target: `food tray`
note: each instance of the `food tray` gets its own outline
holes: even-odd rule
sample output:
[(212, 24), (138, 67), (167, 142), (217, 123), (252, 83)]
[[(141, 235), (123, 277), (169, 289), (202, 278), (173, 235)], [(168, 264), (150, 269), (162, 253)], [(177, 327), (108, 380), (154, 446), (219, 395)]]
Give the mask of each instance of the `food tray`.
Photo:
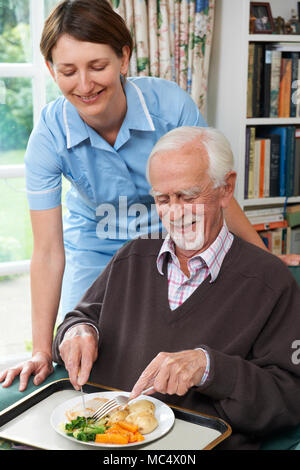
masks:
[[(104, 447), (89, 447), (80, 442), (74, 442), (63, 437), (54, 430), (50, 423), (50, 416), (55, 407), (67, 400), (76, 396), (80, 396), (80, 392), (76, 391), (68, 379), (61, 379), (44, 386), (0, 412), (0, 438), (15, 442), (38, 449), (51, 450), (100, 450)], [(212, 449), (231, 434), (231, 428), (224, 420), (170, 405), (175, 415), (175, 423), (169, 432), (161, 438), (151, 442), (139, 445), (135, 449), (148, 450), (207, 450)], [(100, 385), (88, 383), (82, 388), (85, 393), (112, 391), (117, 390)]]

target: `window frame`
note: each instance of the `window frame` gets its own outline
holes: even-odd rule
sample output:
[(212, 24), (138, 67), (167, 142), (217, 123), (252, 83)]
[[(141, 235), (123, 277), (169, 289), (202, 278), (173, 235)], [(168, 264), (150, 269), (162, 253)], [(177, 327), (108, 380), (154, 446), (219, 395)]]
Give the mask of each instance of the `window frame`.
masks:
[[(32, 63), (0, 63), (0, 80), (3, 78), (32, 78), (33, 120), (33, 126), (38, 120), (42, 109), (46, 104), (46, 77), (47, 69), (39, 48), (40, 40), (45, 18), (44, 0), (29, 0), (29, 6), (30, 16), (29, 20), (31, 36), (32, 58)], [(23, 260), (19, 261), (0, 262), (0, 276), (4, 276), (14, 274), (20, 274), (25, 272), (29, 272), (30, 266), (30, 260)], [(16, 165), (0, 165), (0, 179), (21, 178), (25, 178), (25, 164)]]

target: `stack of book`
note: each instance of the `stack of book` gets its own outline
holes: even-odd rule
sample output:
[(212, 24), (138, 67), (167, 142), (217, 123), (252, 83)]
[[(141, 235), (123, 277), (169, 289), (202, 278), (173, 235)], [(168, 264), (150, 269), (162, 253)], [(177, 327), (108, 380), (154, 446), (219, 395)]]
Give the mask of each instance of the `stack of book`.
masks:
[(277, 43), (273, 44), (249, 43), (248, 79), (247, 112), (247, 118), (264, 117), (300, 117), (300, 85), (298, 90), (300, 83), (300, 43)]
[(252, 226), (256, 229), (266, 246), (273, 254), (277, 255), (295, 253), (300, 253), (300, 204), (288, 206), (285, 212), (283, 207), (271, 207), (252, 210), (249, 210), (245, 212)]
[(264, 126), (254, 127), (246, 127), (245, 181), (244, 188), (244, 199), (274, 197), (288, 197), (300, 195), (300, 130), (293, 126)]

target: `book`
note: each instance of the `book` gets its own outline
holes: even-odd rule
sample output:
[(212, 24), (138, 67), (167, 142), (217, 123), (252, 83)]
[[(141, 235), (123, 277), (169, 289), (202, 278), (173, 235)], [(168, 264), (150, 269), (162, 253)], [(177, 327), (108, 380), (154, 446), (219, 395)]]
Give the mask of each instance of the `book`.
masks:
[(255, 148), (255, 142), (256, 128), (251, 126), (250, 131), (250, 140), (249, 155), (249, 159), (248, 180), (248, 198), (254, 198), (254, 168)]
[(295, 90), (293, 94), (296, 102), (296, 117), (300, 117), (300, 57), (298, 60), (298, 77), (297, 84), (295, 84)]
[(244, 183), (244, 197), (245, 199), (248, 198), (248, 192), (249, 172), (249, 163), (250, 143), (251, 131), (250, 127), (246, 127), (246, 143), (245, 160), (245, 164)]
[(276, 50), (272, 50), (271, 74), (270, 83), (270, 117), (278, 117), (279, 98), (280, 84), (281, 60), (282, 55), (281, 51)]
[(300, 129), (296, 129), (295, 132), (295, 154), (294, 175), (294, 196), (296, 196), (300, 195)]
[(279, 188), (280, 180), (280, 135), (276, 134), (271, 136), (270, 164), (270, 174), (269, 193), (270, 197), (275, 197), (279, 196), (280, 192), (280, 186)]
[(290, 117), (290, 112), (291, 90), (292, 64), (292, 59), (288, 57), (282, 57), (281, 63), (280, 78), (279, 101), (278, 117)]
[(264, 52), (264, 56), (263, 89), (262, 106), (263, 108), (262, 117), (269, 117), (270, 113), (270, 97), (271, 79), (271, 75), (272, 53), (272, 49), (273, 45), (267, 44), (266, 43)]
[(300, 204), (293, 204), (288, 206), (287, 205), (286, 212), (287, 213), (295, 213), (300, 211)]
[(291, 229), (291, 235), (290, 248), (290, 252), (293, 253), (300, 253), (300, 227), (296, 227)]
[(273, 126), (267, 131), (267, 135), (280, 135), (280, 147), (279, 170), (279, 196), (285, 196), (286, 186), (286, 157), (287, 135), (287, 128), (284, 126)]
[(260, 164), (259, 171), (259, 180), (258, 197), (263, 198), (264, 196), (264, 184), (265, 178), (264, 180), (265, 166), (265, 146), (266, 140), (261, 138), (260, 143), (260, 153), (259, 166)]
[(282, 229), (282, 254), (290, 254), (290, 240), (291, 228), (289, 227), (287, 227)]
[(275, 215), (269, 214), (271, 215), (257, 216), (247, 216), (251, 224), (254, 225), (265, 223), (276, 222), (285, 220), (283, 214), (273, 214)]
[(271, 139), (265, 139), (265, 147), (264, 152), (265, 150), (264, 157), (264, 172), (263, 191), (263, 197), (269, 197), (270, 195), (270, 163), (271, 143)]
[[(273, 214), (273, 215), (282, 214), (284, 213), (284, 207), (282, 206), (275, 207), (273, 206), (269, 206), (265, 208), (250, 209), (246, 209), (245, 212), (246, 216), (248, 217), (257, 216), (261, 216)], [(292, 206), (287, 206), (290, 207), (294, 207)]]
[(256, 139), (255, 142), (254, 152), (253, 173), (253, 193), (254, 191), (253, 197), (255, 198), (259, 198), (259, 187), (260, 181), (261, 151), (261, 140), (263, 139)]
[(282, 229), (276, 229), (272, 231), (272, 246), (271, 250), (274, 255), (281, 255), (282, 253), (282, 239), (283, 241), (282, 234)]
[(253, 117), (252, 111), (253, 89), (253, 74), (254, 70), (253, 66), (254, 60), (254, 43), (249, 43), (248, 58), (248, 76), (247, 97), (247, 115), (248, 119)]
[(287, 206), (286, 210), (285, 217), (290, 227), (300, 226), (300, 204), (296, 204), (296, 205)]
[(272, 239), (271, 238), (271, 231), (261, 231), (259, 234), (259, 235), (266, 246), (271, 252)]
[(261, 223), (257, 224), (253, 224), (253, 228), (257, 231), (262, 231), (269, 230), (277, 228), (283, 228), (288, 226), (288, 224), (286, 220), (282, 220), (282, 221), (273, 222)]
[(287, 129), (286, 146), (286, 172), (285, 185), (286, 187), (285, 192), (285, 196), (288, 197), (293, 196), (294, 192), (294, 182), (295, 160), (295, 126), (287, 126), (286, 131)]
[(292, 65), (291, 80), (291, 92), (290, 113), (290, 117), (296, 117), (297, 115), (297, 101), (295, 98), (295, 94), (293, 91), (295, 87), (296, 85), (297, 87), (298, 73), (298, 67), (299, 53), (297, 52), (291, 52)]
[(252, 85), (252, 117), (261, 117), (261, 108), (262, 88), (263, 76), (262, 78), (264, 56), (263, 55), (263, 48), (264, 48), (263, 44), (255, 43), (254, 46), (253, 64)]

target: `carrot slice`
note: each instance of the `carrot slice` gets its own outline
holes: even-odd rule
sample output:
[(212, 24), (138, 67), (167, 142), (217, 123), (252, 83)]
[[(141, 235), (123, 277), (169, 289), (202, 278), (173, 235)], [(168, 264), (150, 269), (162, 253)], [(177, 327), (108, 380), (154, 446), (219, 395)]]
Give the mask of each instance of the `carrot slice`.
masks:
[(117, 444), (128, 444), (129, 440), (128, 437), (125, 436), (121, 434), (113, 433), (106, 433), (104, 434), (96, 434), (95, 441), (97, 443)]
[(138, 431), (138, 426), (133, 424), (128, 423), (124, 421), (118, 421), (118, 423), (117, 424), (122, 428), (126, 430), (134, 433)]

